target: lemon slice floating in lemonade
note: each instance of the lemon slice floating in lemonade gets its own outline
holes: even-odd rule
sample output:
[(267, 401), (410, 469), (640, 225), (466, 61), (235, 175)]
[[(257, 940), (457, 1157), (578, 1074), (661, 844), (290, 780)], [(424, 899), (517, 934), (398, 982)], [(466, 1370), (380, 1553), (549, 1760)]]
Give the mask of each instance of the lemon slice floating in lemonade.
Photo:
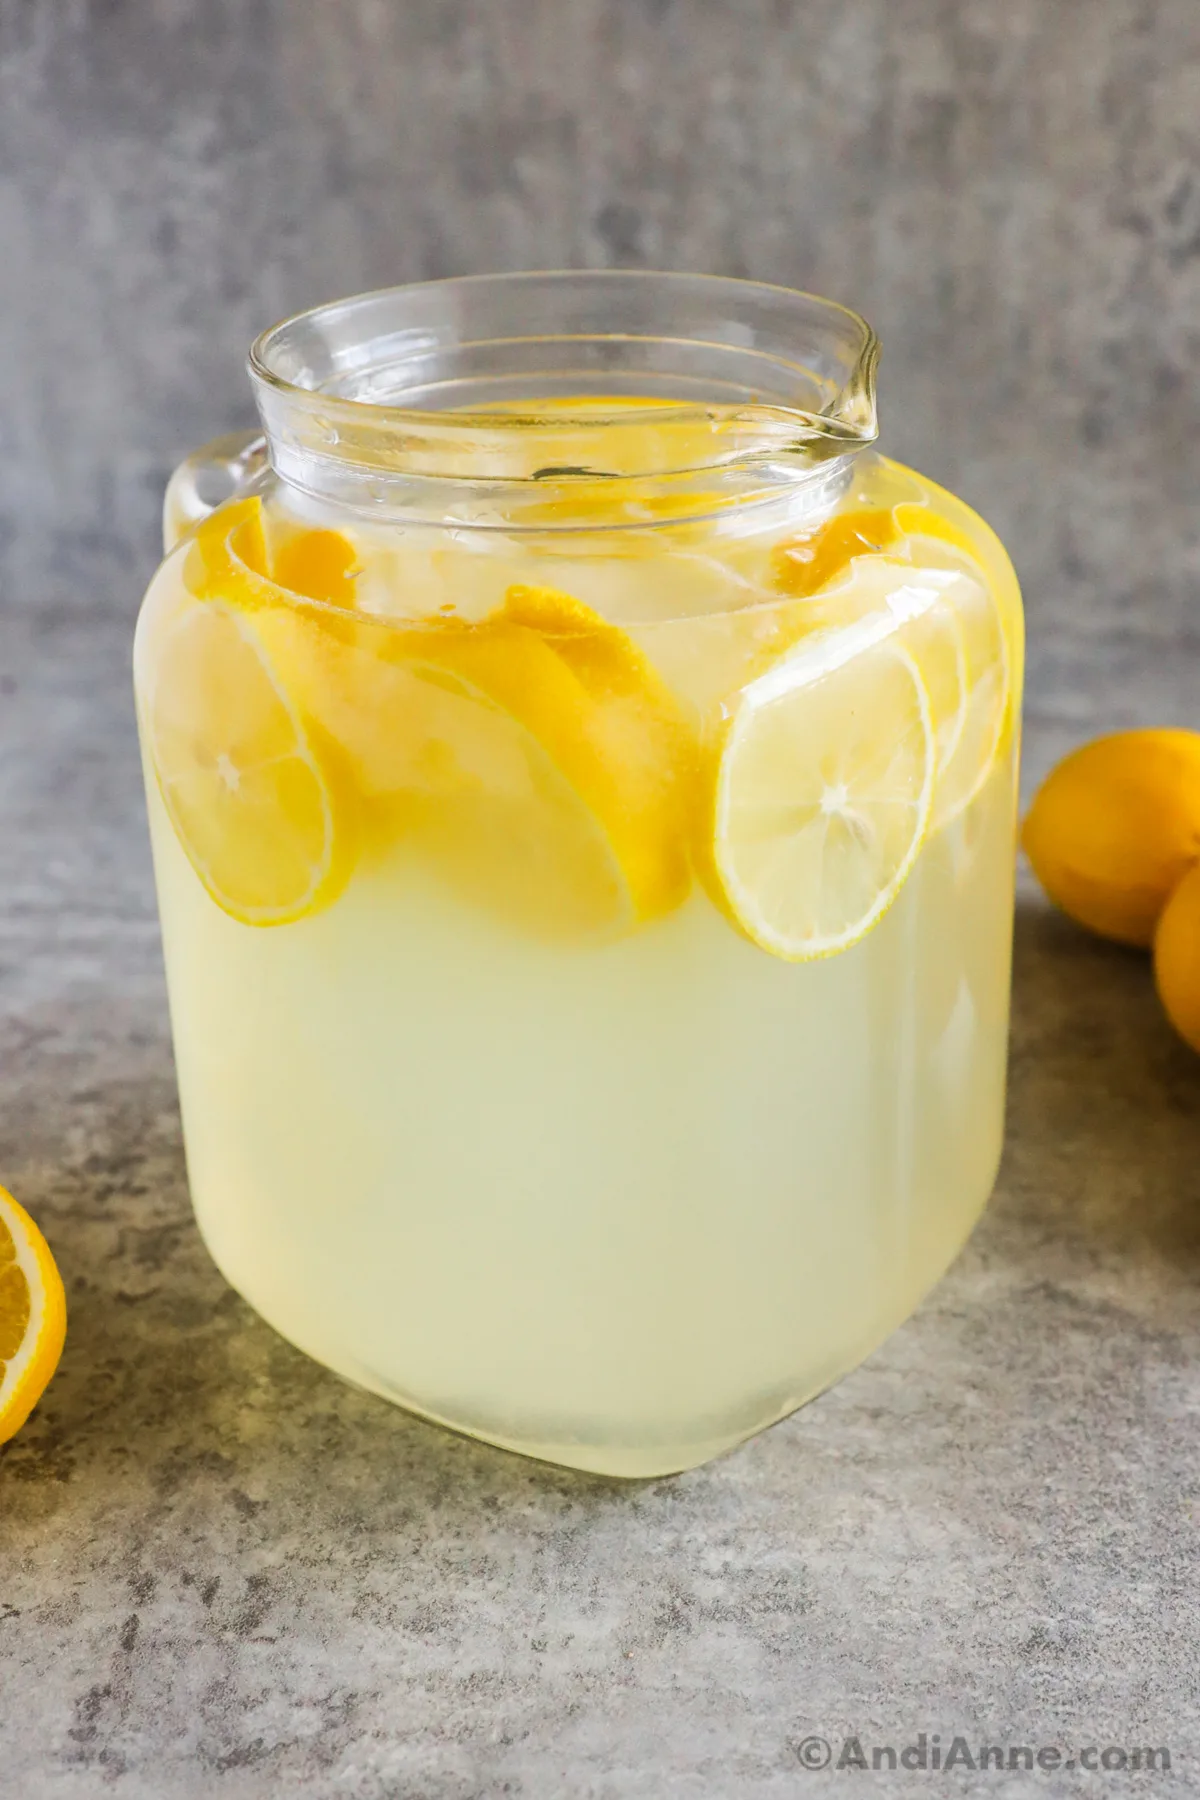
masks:
[(148, 741), (163, 800), (180, 841), (207, 891), (223, 910), (244, 923), (268, 926), (291, 922), (324, 906), (340, 892), (351, 869), (346, 827), (331, 774), (318, 755), (296, 709), (276, 677), (252, 621), (235, 608), (215, 599), (187, 609), (177, 616), (159, 646), (145, 709)]
[(244, 527), (253, 553), (258, 527), (257, 502), (230, 507), (204, 523), (189, 549), (189, 578), (201, 592), (164, 619), (151, 647), (142, 704), (146, 741), (166, 810), (188, 858), (210, 895), (224, 911), (245, 924), (267, 926), (291, 922), (326, 906), (345, 886), (353, 861), (352, 800), (277, 673), (261, 633), (270, 613), (261, 602), (275, 591), (229, 548), (230, 535)]
[[(158, 636), (146, 689), (147, 736), (168, 813), (200, 879), (225, 911), (249, 924), (285, 924), (334, 899), (351, 870), (363, 815), (383, 845), (404, 841), (469, 900), (541, 934), (614, 936), (679, 905), (690, 883), (687, 848), (694, 795), (694, 742), (669, 691), (628, 637), (568, 594), (517, 586), (486, 620), (381, 621), (276, 585), (260, 572), (268, 559), (256, 500), (227, 508), (200, 528), (189, 550), (184, 577), (201, 602), (181, 609)], [(351, 580), (352, 559), (323, 533), (318, 560), (299, 536), (271, 572), (311, 587), (314, 575)]]
[(361, 618), (349, 634), (319, 619), (282, 615), (272, 624), (281, 671), (311, 717), (337, 745), (369, 815), (369, 830), (382, 848), (406, 841), (461, 896), (538, 935), (612, 937), (674, 909), (691, 885), (687, 849), (694, 794), (695, 743), (670, 692), (626, 634), (571, 596), (549, 588), (512, 586), (501, 605), (477, 624), (446, 618), (403, 623)]
[[(776, 555), (776, 582), (783, 592), (796, 596), (795, 603), (781, 609), (776, 649), (818, 630), (829, 630), (886, 607), (898, 615), (907, 604), (912, 621), (904, 626), (902, 641), (918, 663), (930, 700), (937, 754), (937, 782), (931, 828), (937, 830), (961, 815), (982, 787), (1000, 755), (1011, 714), (1010, 653), (1003, 621), (989, 585), (995, 572), (987, 566), (979, 544), (931, 504), (903, 502), (890, 509), (862, 509), (834, 516), (808, 538), (784, 545)], [(939, 603), (925, 609), (911, 606), (911, 593), (932, 584), (944, 586)]]
[(923, 569), (957, 570), (964, 578), (954, 594), (950, 618), (958, 640), (961, 672), (958, 715), (946, 755), (940, 759), (932, 829), (939, 829), (959, 817), (977, 796), (999, 760), (1013, 720), (1010, 645), (997, 602), (987, 583), (990, 572), (980, 566), (978, 549), (954, 525), (929, 508), (901, 504), (896, 510), (898, 524), (908, 529), (903, 548), (914, 564)]
[(712, 859), (726, 907), (746, 934), (762, 948), (789, 961), (806, 961), (844, 951), (863, 937), (894, 902), (918, 856), (932, 812), (937, 753), (928, 696), (915, 661), (900, 645), (896, 629), (867, 618), (801, 643), (743, 692), (720, 746), (712, 820)]
[(553, 590), (514, 588), (501, 608), (478, 626), (445, 624), (394, 633), (386, 650), (389, 666), (423, 691), (423, 699), (382, 729), (396, 734), (390, 755), (401, 754), (408, 771), (400, 801), (415, 841), (456, 888), (505, 917), (545, 935), (617, 935), (672, 909), (687, 893), (691, 741), (672, 703), (627, 638), (580, 603)]

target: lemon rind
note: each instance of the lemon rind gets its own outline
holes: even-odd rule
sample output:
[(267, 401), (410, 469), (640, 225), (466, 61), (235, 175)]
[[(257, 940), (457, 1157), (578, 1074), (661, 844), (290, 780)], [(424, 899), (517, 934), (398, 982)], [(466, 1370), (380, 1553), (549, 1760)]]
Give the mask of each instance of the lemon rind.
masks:
[(66, 1309), (62, 1280), (46, 1241), (33, 1219), (6, 1190), (0, 1187), (0, 1213), (12, 1237), (16, 1263), (26, 1278), (30, 1299), (29, 1327), (16, 1355), (9, 1360), (0, 1383), (0, 1444), (6, 1441), (21, 1428), (46, 1389), (56, 1369), (65, 1339)]

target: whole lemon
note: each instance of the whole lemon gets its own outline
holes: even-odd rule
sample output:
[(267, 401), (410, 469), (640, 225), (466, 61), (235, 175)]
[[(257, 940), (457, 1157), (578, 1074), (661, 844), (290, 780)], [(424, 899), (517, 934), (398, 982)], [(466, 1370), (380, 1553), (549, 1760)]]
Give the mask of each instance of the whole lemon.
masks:
[(1164, 1008), (1177, 1031), (1193, 1049), (1200, 1051), (1200, 864), (1185, 876), (1169, 899), (1160, 919), (1154, 939), (1154, 962), (1156, 983)]
[(1150, 946), (1162, 909), (1188, 869), (1200, 859), (1200, 732), (1163, 728), (1126, 731), (1101, 738), (1072, 753), (1051, 772), (1037, 794), (1023, 828), (1022, 843), (1038, 877), (1050, 898), (1079, 923), (1106, 937), (1135, 946)]

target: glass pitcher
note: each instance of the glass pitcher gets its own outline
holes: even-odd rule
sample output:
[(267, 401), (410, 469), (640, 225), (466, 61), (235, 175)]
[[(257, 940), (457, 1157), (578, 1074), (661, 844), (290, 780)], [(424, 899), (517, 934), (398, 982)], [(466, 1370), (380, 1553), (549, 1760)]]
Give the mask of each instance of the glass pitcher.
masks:
[(257, 340), (249, 364), (265, 435), (213, 444), (175, 472), (166, 501), (167, 557), (146, 594), (136, 637), (135, 680), (191, 1188), (204, 1241), (229, 1282), (286, 1338), (348, 1379), (451, 1428), (538, 1458), (617, 1476), (652, 1476), (698, 1464), (783, 1417), (858, 1363), (908, 1315), (960, 1249), (989, 1194), (1002, 1148), (1023, 624), (1012, 566), (989, 527), (950, 494), (874, 453), (876, 338), (856, 314), (801, 293), (725, 279), (609, 272), (468, 278), (373, 293), (289, 319)]

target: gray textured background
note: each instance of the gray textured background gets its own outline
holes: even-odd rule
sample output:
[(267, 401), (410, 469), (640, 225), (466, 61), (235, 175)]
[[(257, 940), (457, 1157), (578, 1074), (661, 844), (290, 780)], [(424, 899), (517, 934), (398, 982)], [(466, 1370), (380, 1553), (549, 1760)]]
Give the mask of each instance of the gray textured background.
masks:
[[(334, 1800), (788, 1796), (846, 1780), (801, 1774), (795, 1745), (810, 1730), (903, 1742), (920, 1728), (1004, 1742), (1172, 1744), (1176, 1768), (1154, 1794), (1197, 1791), (1200, 1067), (1162, 1024), (1142, 961), (1086, 941), (1024, 893), (1018, 926), (1010, 1148), (995, 1204), (963, 1259), (919, 1316), (837, 1391), (733, 1457), (677, 1481), (628, 1490), (541, 1470), (443, 1436), (341, 1385), (282, 1345), (220, 1284), (189, 1224), (128, 697), (128, 640), (171, 461), (249, 414), (241, 357), (252, 334), (283, 311), (375, 283), (476, 269), (609, 262), (710, 269), (803, 284), (860, 307), (881, 330), (886, 447), (964, 492), (1008, 538), (1028, 593), (1032, 626), (1029, 772), (1083, 734), (1116, 723), (1197, 717), (1200, 4), (1195, 0), (101, 0), (0, 0), (0, 1174), (47, 1225), (68, 1280), (73, 1326), (62, 1370), (30, 1427), (0, 1457), (0, 1794), (35, 1800), (311, 1793)], [(873, 1793), (1100, 1794), (1118, 1777), (862, 1777)]]

